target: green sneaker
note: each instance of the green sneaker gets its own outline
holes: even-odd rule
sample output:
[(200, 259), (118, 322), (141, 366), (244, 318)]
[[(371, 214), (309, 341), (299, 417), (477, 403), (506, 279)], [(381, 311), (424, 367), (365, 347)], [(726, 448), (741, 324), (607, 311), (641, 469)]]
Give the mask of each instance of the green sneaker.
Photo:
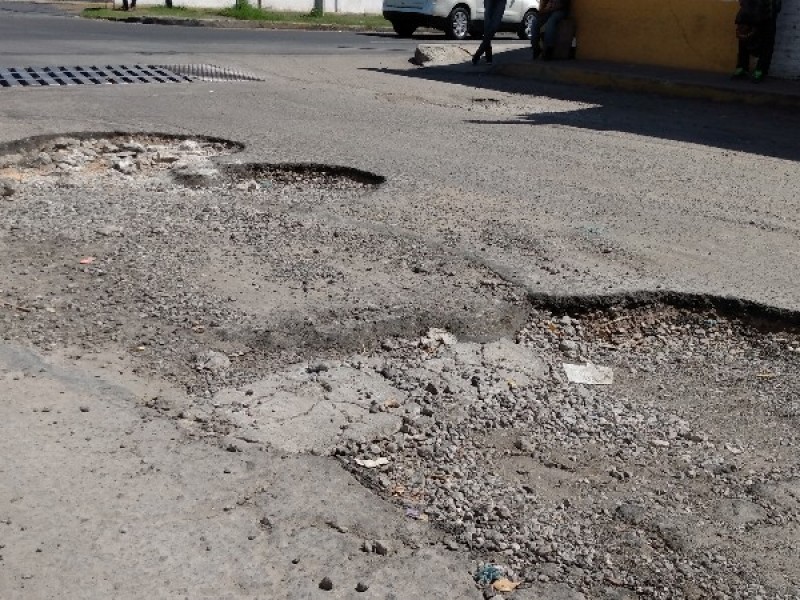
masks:
[(744, 79), (748, 77), (748, 72), (746, 69), (742, 68), (736, 68), (736, 69), (732, 75), (731, 74), (731, 79)]
[(764, 80), (765, 76), (764, 72), (759, 70), (755, 70), (753, 74), (752, 80), (757, 83), (761, 82)]

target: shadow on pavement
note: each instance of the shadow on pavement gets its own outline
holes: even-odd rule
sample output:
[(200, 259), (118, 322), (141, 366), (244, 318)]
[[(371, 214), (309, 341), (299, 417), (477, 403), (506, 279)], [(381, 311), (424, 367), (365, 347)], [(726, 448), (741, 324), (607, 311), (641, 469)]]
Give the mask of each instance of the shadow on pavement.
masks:
[[(591, 106), (570, 111), (525, 113), (511, 119), (477, 119), (466, 122), (489, 126), (511, 124), (526, 127), (557, 125), (600, 131), (615, 131), (797, 161), (800, 157), (800, 112), (791, 109), (664, 97), (650, 94), (612, 91), (589, 87), (491, 75), (486, 69), (466, 63), (462, 65), (432, 66), (410, 70), (385, 68), (369, 70), (400, 76), (466, 86), (478, 89), (538, 96), (590, 104)], [(530, 60), (529, 51), (524, 49), (496, 54), (495, 63), (510, 63)]]

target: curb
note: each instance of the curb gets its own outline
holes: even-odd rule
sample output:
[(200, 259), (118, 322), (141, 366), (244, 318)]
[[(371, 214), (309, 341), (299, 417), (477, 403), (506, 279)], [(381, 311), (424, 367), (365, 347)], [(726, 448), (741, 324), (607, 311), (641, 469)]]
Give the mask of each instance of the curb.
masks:
[(91, 20), (100, 20), (114, 22), (178, 26), (241, 29), (301, 30), (330, 31), (354, 31), (377, 32), (391, 32), (392, 28), (366, 28), (353, 25), (313, 24), (286, 22), (215, 19), (209, 19), (173, 17), (133, 16), (123, 17), (81, 17)]
[(671, 97), (710, 100), (720, 102), (800, 108), (800, 91), (796, 94), (789, 94), (763, 87), (741, 90), (689, 81), (684, 81), (615, 72), (611, 73), (593, 69), (561, 64), (532, 64), (514, 63), (497, 65), (491, 69), (490, 74), (560, 83), (573, 84), (623, 91), (653, 94)]

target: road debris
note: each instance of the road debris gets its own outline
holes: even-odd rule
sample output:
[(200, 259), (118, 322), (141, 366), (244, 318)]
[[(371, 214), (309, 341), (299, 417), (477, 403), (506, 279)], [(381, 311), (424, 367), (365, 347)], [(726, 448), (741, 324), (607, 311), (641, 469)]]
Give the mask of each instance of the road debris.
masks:
[(564, 363), (563, 368), (569, 381), (573, 383), (592, 385), (611, 385), (613, 382), (613, 369), (609, 367), (598, 366), (591, 363), (581, 364), (574, 364)]

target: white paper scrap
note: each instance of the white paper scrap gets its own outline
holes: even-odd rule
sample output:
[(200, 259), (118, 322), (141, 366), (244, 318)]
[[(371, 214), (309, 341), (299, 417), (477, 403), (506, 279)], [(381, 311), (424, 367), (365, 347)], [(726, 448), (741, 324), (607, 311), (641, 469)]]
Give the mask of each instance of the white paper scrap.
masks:
[(380, 457), (376, 459), (355, 459), (355, 463), (362, 467), (369, 468), (374, 468), (385, 465), (389, 464), (389, 458), (385, 457)]
[(564, 363), (563, 367), (569, 381), (573, 383), (592, 385), (611, 385), (613, 382), (613, 371), (611, 367), (598, 366), (591, 363), (581, 364), (582, 365)]

